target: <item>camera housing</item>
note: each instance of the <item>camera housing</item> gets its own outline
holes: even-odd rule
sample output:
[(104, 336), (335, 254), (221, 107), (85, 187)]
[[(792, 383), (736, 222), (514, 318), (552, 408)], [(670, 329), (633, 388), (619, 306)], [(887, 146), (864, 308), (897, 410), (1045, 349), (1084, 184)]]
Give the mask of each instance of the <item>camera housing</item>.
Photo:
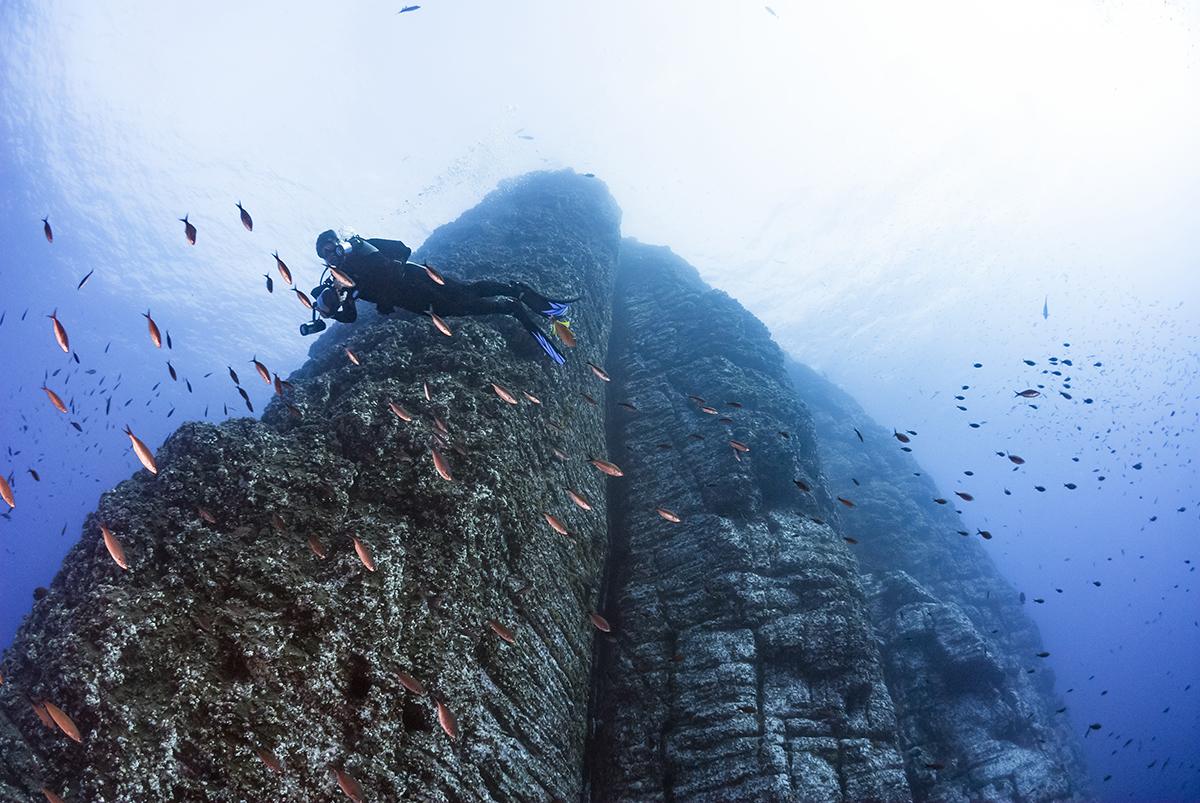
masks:
[(317, 319), (307, 323), (301, 324), (299, 328), (301, 336), (306, 336), (324, 331), (328, 327), (325, 321), (321, 319)]

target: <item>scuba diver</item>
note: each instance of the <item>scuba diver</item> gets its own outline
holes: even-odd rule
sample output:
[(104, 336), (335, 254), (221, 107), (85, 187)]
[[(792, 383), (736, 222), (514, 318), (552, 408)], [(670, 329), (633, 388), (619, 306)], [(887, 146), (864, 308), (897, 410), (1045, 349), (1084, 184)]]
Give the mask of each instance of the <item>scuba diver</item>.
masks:
[(516, 318), (555, 363), (564, 364), (564, 358), (544, 334), (533, 313), (552, 321), (563, 318), (577, 298), (560, 300), (547, 298), (523, 283), (487, 280), (466, 282), (428, 272), (427, 267), (409, 262), (412, 251), (400, 241), (374, 238), (368, 240), (354, 234), (343, 241), (332, 229), (321, 233), (316, 242), (316, 253), (327, 265), (326, 271), (336, 271), (355, 283), (348, 288), (331, 276), (312, 291), (313, 319), (300, 327), (302, 336), (325, 330), (326, 323), (316, 316), (350, 324), (357, 319), (356, 299), (374, 303), (381, 314), (391, 314), (397, 307), (419, 314), (432, 312), (440, 316), (506, 314)]

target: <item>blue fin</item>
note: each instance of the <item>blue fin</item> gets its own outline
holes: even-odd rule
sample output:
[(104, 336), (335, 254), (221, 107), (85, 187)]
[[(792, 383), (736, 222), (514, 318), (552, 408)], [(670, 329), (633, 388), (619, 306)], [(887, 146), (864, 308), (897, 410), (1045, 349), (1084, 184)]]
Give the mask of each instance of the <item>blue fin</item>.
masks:
[(537, 330), (531, 330), (531, 334), (546, 353), (553, 361), (560, 365), (564, 364), (565, 359), (547, 339), (543, 333)]

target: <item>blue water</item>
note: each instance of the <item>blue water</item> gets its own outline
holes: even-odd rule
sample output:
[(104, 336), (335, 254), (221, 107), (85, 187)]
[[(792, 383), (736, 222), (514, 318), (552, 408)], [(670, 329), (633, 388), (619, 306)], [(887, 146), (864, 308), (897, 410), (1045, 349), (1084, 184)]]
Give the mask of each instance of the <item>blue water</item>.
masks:
[[(276, 249), (307, 292), (320, 272), (311, 244), (320, 230), (349, 224), (364, 235), (400, 238), (413, 247), (507, 176), (565, 166), (603, 177), (622, 207), (624, 233), (671, 246), (765, 320), (783, 347), (846, 387), (882, 425), (919, 431), (914, 454), (944, 490), (969, 490), (966, 524), (996, 533), (986, 546), (1007, 577), (1026, 594), (1077, 731), (1102, 723), (1084, 742), (1096, 791), (1110, 800), (1200, 798), (1200, 607), (1196, 594), (1200, 388), (1200, 240), (1194, 218), (1200, 203), (1200, 96), (1195, 9), (1186, 5), (1122, 6), (1075, 0), (1056, 4), (932, 3), (893, 9), (870, 4), (733, 3), (427, 3), (411, 14), (377, 1), (342, 10), (314, 4), (4, 3), (0, 160), (0, 354), (0, 472), (13, 475), (18, 508), (0, 523), (0, 643), (9, 643), (38, 586), (48, 583), (101, 493), (139, 468), (123, 426), (155, 448), (182, 421), (246, 413), (225, 368), (234, 366), (259, 410), (272, 394), (249, 363), (255, 355), (283, 377), (302, 363), (308, 344), (295, 329), (308, 315), (274, 270)], [(57, 310), (79, 363), (57, 348), (47, 314)], [(148, 310), (174, 346), (155, 349), (141, 314)], [(39, 388), (45, 382), (73, 406), (69, 415), (55, 411)], [(1036, 411), (1012, 391), (1047, 385)], [(200, 230), (195, 247), (184, 241), (183, 214)], [(240, 226), (236, 201), (254, 215), (253, 233)], [(44, 214), (55, 229), (53, 245), (41, 235)], [(1000, 450), (1027, 459), (1016, 471)]]

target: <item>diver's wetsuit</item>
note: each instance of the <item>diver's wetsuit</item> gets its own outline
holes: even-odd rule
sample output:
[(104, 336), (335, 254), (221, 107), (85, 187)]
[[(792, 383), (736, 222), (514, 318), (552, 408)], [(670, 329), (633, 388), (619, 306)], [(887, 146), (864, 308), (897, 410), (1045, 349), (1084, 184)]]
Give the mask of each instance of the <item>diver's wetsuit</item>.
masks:
[(340, 267), (355, 283), (340, 306), (329, 316), (343, 323), (353, 323), (357, 317), (355, 298), (374, 303), (381, 314), (389, 314), (397, 307), (422, 314), (431, 310), (440, 316), (507, 314), (518, 319), (553, 360), (561, 364), (563, 359), (546, 338), (527, 304), (536, 305), (541, 315), (561, 314), (566, 308), (565, 302), (555, 302), (518, 283), (489, 280), (465, 282), (444, 276), (445, 285), (440, 285), (432, 280), (422, 266), (406, 262), (413, 252), (401, 242), (375, 238), (365, 241), (379, 251), (373, 253), (349, 256)]

